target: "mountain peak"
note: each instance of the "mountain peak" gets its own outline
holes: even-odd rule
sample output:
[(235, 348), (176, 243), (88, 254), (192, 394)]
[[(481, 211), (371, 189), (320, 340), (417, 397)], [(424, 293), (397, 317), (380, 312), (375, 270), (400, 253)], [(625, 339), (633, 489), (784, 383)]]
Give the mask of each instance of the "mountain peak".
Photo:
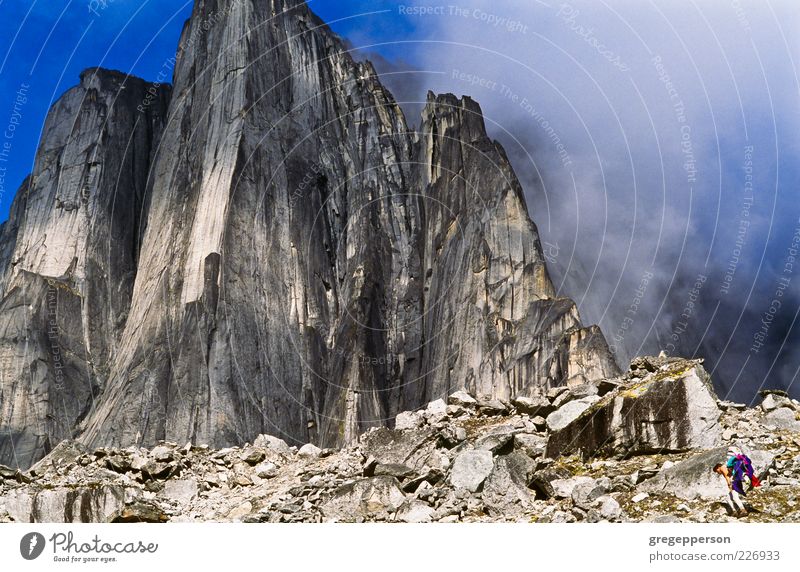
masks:
[[(115, 71), (92, 68), (81, 73), (81, 87), (58, 104), (39, 153), (19, 226), (3, 228), (0, 268), (8, 268), (0, 296), (0, 362), (9, 364), (0, 382), (20, 408), (0, 411), (0, 423), (11, 431), (0, 437), (0, 463), (29, 464), (69, 434), (95, 446), (147, 445), (166, 440), (224, 446), (245, 442), (262, 433), (276, 434), (294, 443), (340, 444), (352, 441), (367, 428), (391, 424), (398, 412), (416, 408), (460, 388), (506, 400), (555, 385), (616, 373), (601, 335), (583, 329), (573, 303), (555, 298), (535, 228), (526, 210), (518, 181), (502, 150), (487, 137), (480, 105), (467, 96), (429, 94), (420, 133), (410, 134), (401, 110), (370, 64), (355, 62), (340, 39), (299, 1), (255, 2), (199, 0), (181, 39), (171, 100), (169, 86), (156, 86)], [(16, 347), (34, 331), (39, 349), (32, 354)]]

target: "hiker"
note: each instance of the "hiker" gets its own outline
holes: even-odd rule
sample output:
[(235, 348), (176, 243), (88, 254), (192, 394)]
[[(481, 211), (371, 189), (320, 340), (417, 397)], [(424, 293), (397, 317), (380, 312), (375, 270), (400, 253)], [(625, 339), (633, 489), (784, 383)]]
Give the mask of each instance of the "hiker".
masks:
[(713, 471), (716, 473), (720, 474), (724, 477), (728, 487), (728, 493), (726, 497), (726, 503), (730, 508), (730, 512), (735, 516), (739, 517), (747, 515), (747, 511), (739, 497), (739, 493), (734, 488), (732, 482), (731, 474), (726, 465), (727, 464), (719, 463), (714, 466)]
[(760, 482), (754, 473), (751, 460), (745, 455), (733, 448), (728, 449), (728, 458), (725, 464), (719, 463), (714, 467), (713, 471), (720, 474), (724, 477), (729, 490), (726, 501), (732, 512), (735, 516), (740, 517), (747, 515), (747, 511), (740, 497), (746, 495), (743, 486), (744, 477), (747, 476), (750, 483), (750, 489), (760, 486)]

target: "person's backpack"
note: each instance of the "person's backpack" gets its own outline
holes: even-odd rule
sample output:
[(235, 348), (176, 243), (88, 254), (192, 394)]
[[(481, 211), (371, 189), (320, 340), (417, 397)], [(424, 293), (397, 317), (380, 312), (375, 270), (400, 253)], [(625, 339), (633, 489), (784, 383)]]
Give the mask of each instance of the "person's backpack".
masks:
[(745, 494), (742, 485), (744, 476), (747, 476), (751, 484), (751, 488), (759, 487), (761, 484), (759, 479), (754, 473), (751, 460), (745, 455), (740, 453), (736, 455), (733, 461), (732, 479), (734, 490), (741, 494)]

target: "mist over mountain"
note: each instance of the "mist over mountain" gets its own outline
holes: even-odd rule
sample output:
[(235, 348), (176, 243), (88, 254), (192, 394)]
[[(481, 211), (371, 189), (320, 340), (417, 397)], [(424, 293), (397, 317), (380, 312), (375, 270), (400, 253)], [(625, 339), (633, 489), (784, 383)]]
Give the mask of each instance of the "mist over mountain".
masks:
[[(381, 35), (378, 25), (351, 26), (344, 32), (365, 52), (395, 53), (404, 66), (413, 65), (433, 88), (471, 94), (482, 101), (489, 133), (503, 143), (526, 191), (532, 217), (538, 222), (557, 290), (576, 299), (584, 319), (600, 324), (621, 363), (636, 355), (664, 350), (673, 355), (703, 357), (721, 394), (750, 403), (760, 388), (785, 388), (794, 394), (799, 363), (797, 321), (800, 293), (796, 262), (800, 211), (797, 199), (800, 114), (796, 7), (790, 2), (621, 3), (617, 2), (476, 2), (426, 12), (427, 3), (356, 3), (352, 12), (386, 9), (391, 12), (365, 19), (401, 18), (394, 44)], [(387, 86), (413, 90), (417, 82), (385, 65)], [(404, 104), (410, 111), (418, 107), (419, 95)]]

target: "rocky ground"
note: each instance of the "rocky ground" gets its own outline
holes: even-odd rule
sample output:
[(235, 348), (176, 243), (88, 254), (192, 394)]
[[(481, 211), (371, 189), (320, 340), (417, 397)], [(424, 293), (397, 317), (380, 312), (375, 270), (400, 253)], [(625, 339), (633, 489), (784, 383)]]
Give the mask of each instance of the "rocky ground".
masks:
[[(150, 450), (139, 448), (85, 450), (75, 442), (65, 442), (25, 473), (0, 466), (0, 521), (47, 522), (178, 522), (207, 521), (284, 522), (464, 522), (493, 521), (540, 522), (718, 522), (734, 520), (800, 522), (800, 403), (778, 392), (768, 393), (756, 408), (717, 400), (698, 361), (640, 357), (623, 377), (594, 385), (552, 389), (543, 395), (519, 396), (509, 403), (457, 393), (429, 404), (425, 410), (399, 414), (395, 428), (372, 429), (353, 446), (338, 450), (290, 446), (276, 437), (262, 435), (245, 446), (218, 450), (190, 444), (164, 443)], [(750, 456), (765, 484), (746, 496), (751, 513), (742, 519), (731, 518), (720, 501), (726, 489), (723, 479), (710, 470), (733, 444)], [(655, 409), (648, 399), (658, 398), (661, 405)], [(604, 420), (619, 417), (613, 426)]]

